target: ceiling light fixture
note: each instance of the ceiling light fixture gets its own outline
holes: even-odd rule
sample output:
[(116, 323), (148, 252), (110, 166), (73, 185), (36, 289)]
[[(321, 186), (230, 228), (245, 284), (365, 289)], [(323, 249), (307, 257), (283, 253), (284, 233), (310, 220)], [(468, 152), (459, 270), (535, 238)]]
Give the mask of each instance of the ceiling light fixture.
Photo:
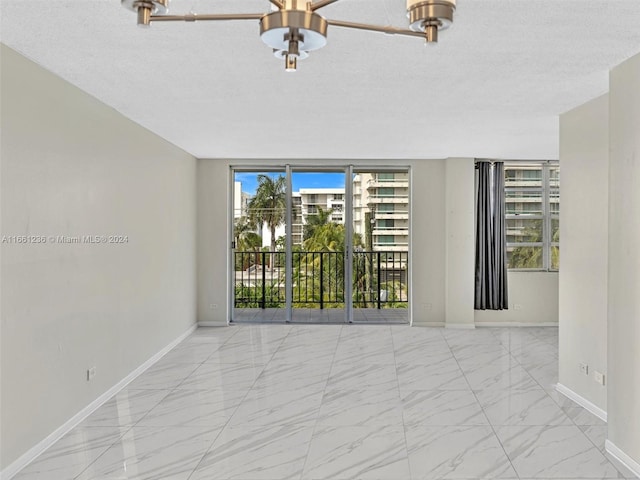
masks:
[(284, 60), (286, 71), (296, 71), (298, 61), (308, 57), (309, 52), (324, 47), (327, 42), (327, 31), (330, 26), (379, 32), (392, 35), (403, 35), (423, 38), (428, 44), (438, 42), (439, 31), (449, 28), (453, 21), (453, 15), (456, 8), (456, 0), (407, 0), (406, 4), (409, 21), (409, 28), (383, 26), (326, 19), (316, 11), (340, 0), (269, 0), (273, 10), (267, 13), (246, 14), (204, 14), (168, 15), (168, 0), (121, 0), (122, 5), (137, 13), (137, 24), (142, 27), (148, 27), (152, 22), (163, 21), (183, 21), (187, 22), (206, 21), (258, 20), (260, 24), (260, 36), (263, 42), (274, 50), (275, 56)]

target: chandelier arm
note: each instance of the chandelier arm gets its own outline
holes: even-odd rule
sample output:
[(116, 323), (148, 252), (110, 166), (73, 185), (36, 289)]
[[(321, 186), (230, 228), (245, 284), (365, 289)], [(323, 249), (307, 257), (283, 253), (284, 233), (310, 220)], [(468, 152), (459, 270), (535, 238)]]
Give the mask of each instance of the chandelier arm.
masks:
[(383, 33), (391, 35), (399, 35), (423, 38), (425, 38), (425, 33), (391, 26), (382, 26), (335, 20), (327, 20), (327, 24), (337, 27), (371, 31)]
[(244, 20), (259, 20), (266, 14), (262, 13), (250, 14), (204, 14), (200, 15), (196, 14), (176, 15), (151, 15), (151, 21), (183, 21), (187, 22), (204, 21), (221, 21)]
[(311, 11), (314, 11), (321, 8), (339, 1), (340, 0), (318, 0), (315, 2), (311, 3), (310, 7)]
[(284, 2), (281, 0), (269, 0), (270, 2), (271, 3), (280, 9), (284, 9), (285, 7)]

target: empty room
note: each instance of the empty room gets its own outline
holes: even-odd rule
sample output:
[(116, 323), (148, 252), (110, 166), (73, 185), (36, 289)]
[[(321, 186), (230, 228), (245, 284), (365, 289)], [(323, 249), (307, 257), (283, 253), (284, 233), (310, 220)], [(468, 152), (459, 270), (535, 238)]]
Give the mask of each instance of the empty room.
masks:
[(0, 480), (595, 480), (640, 478), (640, 1), (623, 0), (0, 0), (0, 315)]

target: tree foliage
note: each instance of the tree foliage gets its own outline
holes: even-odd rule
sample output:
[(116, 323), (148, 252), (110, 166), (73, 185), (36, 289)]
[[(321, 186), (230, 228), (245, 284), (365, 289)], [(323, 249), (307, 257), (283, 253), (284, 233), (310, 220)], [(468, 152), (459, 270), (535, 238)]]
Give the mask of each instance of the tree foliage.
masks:
[(236, 219), (234, 223), (234, 234), (235, 248), (240, 251), (255, 251), (260, 249), (261, 243), (261, 239), (256, 230), (256, 225), (248, 218), (243, 216)]
[(304, 226), (303, 237), (303, 241), (308, 240), (315, 235), (315, 233), (318, 228), (328, 224), (330, 220), (330, 216), (332, 211), (331, 209), (327, 210), (322, 209), (322, 207), (318, 207), (318, 211), (317, 214), (307, 216), (306, 223)]
[[(535, 269), (543, 267), (543, 250), (541, 246), (516, 246), (511, 253), (509, 261), (509, 268), (518, 269)], [(524, 229), (521, 237), (523, 241), (534, 243), (542, 243), (542, 220), (535, 220), (529, 227)], [(551, 247), (551, 264), (552, 268), (559, 268), (559, 247)], [(559, 242), (559, 230), (556, 230), (552, 238), (552, 242)]]
[(248, 202), (249, 219), (254, 223), (259, 225), (266, 224), (270, 231), (271, 235), (271, 252), (276, 251), (276, 228), (285, 222), (286, 207), (286, 195), (285, 191), (286, 185), (285, 177), (281, 175), (275, 178), (269, 176), (264, 174), (259, 174), (257, 177), (258, 184), (255, 195)]
[[(317, 215), (310, 215), (305, 226), (303, 246), (293, 246), (293, 296), (296, 307), (319, 308), (321, 300), (324, 308), (343, 308), (345, 304), (344, 291), (345, 264), (344, 259), (346, 230), (345, 225), (330, 221), (331, 210), (319, 208)], [(271, 231), (270, 266), (282, 268), (279, 272), (280, 278), (265, 284), (265, 306), (284, 307), (284, 263), (285, 237), (275, 238), (275, 229), (284, 222), (286, 209), (284, 177), (273, 178), (259, 174), (256, 194), (249, 202), (249, 218), (238, 220), (234, 233), (238, 250), (260, 252), (261, 239), (255, 232), (251, 232), (251, 226), (266, 224)], [(352, 256), (354, 262), (366, 262), (360, 267), (354, 264), (353, 293), (355, 306), (373, 306), (380, 287), (385, 291), (384, 307), (396, 308), (405, 306), (400, 297), (405, 286), (399, 282), (390, 282), (377, 286), (377, 279), (374, 286), (374, 253), (362, 253), (363, 241), (361, 234), (354, 234), (352, 241), (357, 253)], [(238, 306), (253, 307), (261, 306), (263, 286), (259, 281), (254, 284), (236, 284), (236, 301)], [(256, 254), (252, 257), (255, 261), (260, 256)]]

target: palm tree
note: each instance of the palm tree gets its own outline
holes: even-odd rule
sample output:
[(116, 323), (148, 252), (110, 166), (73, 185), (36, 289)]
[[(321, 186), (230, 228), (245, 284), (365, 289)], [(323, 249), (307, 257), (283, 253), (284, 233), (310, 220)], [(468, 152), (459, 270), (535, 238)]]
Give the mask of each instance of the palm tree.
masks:
[(318, 252), (323, 251), (344, 251), (344, 226), (336, 223), (327, 223), (327, 224), (316, 227), (314, 234), (303, 243), (305, 250)]
[(259, 235), (255, 232), (256, 226), (247, 217), (243, 216), (235, 219), (234, 224), (234, 230), (235, 270), (243, 270), (255, 263), (259, 263), (260, 258), (258, 254), (262, 243)]
[(304, 231), (303, 240), (307, 240), (314, 236), (314, 234), (318, 228), (329, 223), (330, 217), (332, 210), (325, 210), (318, 206), (318, 213), (314, 215), (308, 215), (306, 222), (304, 226)]
[[(542, 265), (542, 248), (533, 246), (517, 246), (512, 251), (509, 262), (509, 268), (540, 268)], [(542, 220), (533, 220), (529, 226), (523, 229), (521, 241), (536, 243), (542, 242)]]
[[(255, 196), (248, 203), (249, 217), (251, 221), (259, 225), (266, 224), (270, 230), (271, 236), (271, 252), (276, 251), (276, 228), (280, 225), (284, 223), (286, 210), (285, 178), (281, 175), (274, 179), (266, 174), (259, 174), (257, 177), (258, 185)], [(271, 265), (273, 265), (273, 253), (272, 254)]]
[(247, 238), (251, 236), (250, 234), (255, 234), (256, 226), (249, 218), (243, 216), (235, 219), (234, 224), (234, 236), (235, 248), (238, 250), (244, 250), (243, 245), (245, 247)]

